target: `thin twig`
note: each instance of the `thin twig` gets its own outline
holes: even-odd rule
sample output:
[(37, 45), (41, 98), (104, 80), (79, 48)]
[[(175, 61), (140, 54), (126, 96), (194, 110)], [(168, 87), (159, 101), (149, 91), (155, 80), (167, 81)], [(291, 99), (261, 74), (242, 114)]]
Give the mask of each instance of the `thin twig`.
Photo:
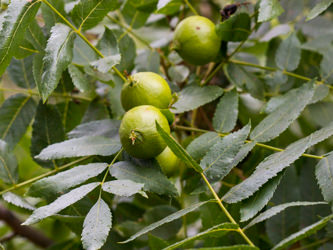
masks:
[(195, 15), (199, 15), (197, 11), (195, 9), (190, 3), (189, 0), (184, 0), (185, 3)]
[(10, 187), (2, 191), (0, 191), (0, 195), (1, 195), (7, 192), (20, 188), (33, 182), (48, 176), (56, 173), (60, 171), (70, 167), (76, 164), (89, 158), (91, 156), (85, 156), (74, 161), (66, 164), (55, 169), (40, 175), (33, 178), (17, 184)]
[[(237, 225), (238, 225), (235, 220), (234, 220), (232, 216), (224, 206), (221, 200), (218, 196), (213, 188), (206, 177), (202, 172), (201, 175), (201, 176), (205, 182), (209, 189), (213, 195), (216, 201), (222, 210), (231, 222)], [(252, 246), (255, 246), (252, 242), (246, 235), (242, 229), (238, 226), (238, 228), (237, 230), (247, 243)]]
[[(0, 87), (0, 91), (4, 91), (11, 92), (28, 94), (29, 95), (40, 96), (39, 92), (35, 90), (28, 89), (12, 88), (8, 88)], [(75, 94), (69, 95), (71, 94), (63, 94), (54, 92), (49, 96), (56, 97), (61, 97), (67, 99), (74, 99), (86, 101), (92, 101), (92, 99), (90, 98)]]
[[(191, 127), (182, 126), (178, 125), (175, 125), (174, 128), (176, 129), (188, 131), (195, 132), (203, 133), (210, 132), (212, 131), (197, 128)], [(273, 151), (277, 151), (280, 152), (284, 151), (284, 149), (260, 143), (256, 143), (255, 145), (264, 148), (269, 149)], [(324, 156), (321, 156), (309, 154), (302, 154), (303, 157), (318, 159), (320, 159), (319, 160), (324, 158)], [(230, 134), (228, 133), (218, 133), (219, 136), (224, 137)], [(250, 140), (246, 140), (245, 142), (247, 143), (251, 143), (254, 141)]]
[[(273, 67), (263, 66), (247, 62), (233, 59), (229, 59), (229, 62), (234, 64), (239, 65), (256, 68), (268, 71), (270, 71), (275, 72), (280, 70), (278, 69)], [(285, 70), (281, 70), (282, 74), (296, 78), (306, 81), (308, 81), (312, 80), (312, 79), (295, 73), (289, 72)], [(331, 89), (333, 89), (333, 86), (330, 85), (325, 83), (324, 81), (318, 81), (318, 80), (314, 82), (319, 85), (324, 85), (330, 88)]]

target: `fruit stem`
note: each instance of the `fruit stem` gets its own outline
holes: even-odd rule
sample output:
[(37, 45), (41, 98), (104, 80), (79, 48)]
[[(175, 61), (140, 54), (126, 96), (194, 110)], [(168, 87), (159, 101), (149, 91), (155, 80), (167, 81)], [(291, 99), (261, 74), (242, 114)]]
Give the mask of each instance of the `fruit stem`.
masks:
[(198, 13), (190, 3), (188, 0), (184, 0), (185, 3), (195, 15), (200, 15)]

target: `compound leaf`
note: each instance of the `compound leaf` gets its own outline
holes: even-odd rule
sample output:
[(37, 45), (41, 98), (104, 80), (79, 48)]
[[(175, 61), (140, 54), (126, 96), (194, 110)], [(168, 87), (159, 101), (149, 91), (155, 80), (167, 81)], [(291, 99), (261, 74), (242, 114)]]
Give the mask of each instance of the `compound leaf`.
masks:
[(224, 195), (223, 200), (229, 203), (234, 203), (245, 199), (251, 196), (263, 185), (269, 180), (275, 176), (284, 169), (299, 158), (308, 148), (324, 140), (333, 135), (333, 123), (329, 123), (331, 124), (313, 133), (308, 136), (293, 143), (287, 147), (284, 151), (275, 153), (265, 158), (256, 168), (253, 174), (245, 180), (239, 184), (230, 189), (228, 193)]

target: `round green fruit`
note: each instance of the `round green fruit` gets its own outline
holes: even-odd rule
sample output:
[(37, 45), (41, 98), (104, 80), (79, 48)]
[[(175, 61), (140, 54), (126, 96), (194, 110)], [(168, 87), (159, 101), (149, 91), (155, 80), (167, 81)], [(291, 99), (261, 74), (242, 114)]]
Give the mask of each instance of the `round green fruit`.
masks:
[(154, 158), (158, 155), (165, 149), (166, 145), (164, 141), (157, 131), (155, 121), (157, 121), (162, 128), (168, 133), (170, 133), (170, 128), (167, 120), (163, 114), (161, 113), (159, 109), (150, 105), (144, 105), (133, 108), (126, 113), (123, 118), (119, 129), (119, 133), (121, 142), (124, 149), (127, 153), (134, 157), (144, 159)]
[(174, 37), (175, 50), (177, 51), (184, 60), (191, 64), (198, 65), (202, 65), (206, 64), (215, 60), (219, 52), (221, 44), (221, 40), (216, 33), (214, 23), (208, 19), (204, 17), (200, 16), (192, 16), (187, 18), (186, 18), (178, 24), (175, 30)]
[(135, 74), (130, 77), (128, 82), (124, 84), (121, 93), (121, 98), (122, 106), (126, 111), (134, 107), (142, 105), (151, 105), (161, 109), (167, 109), (172, 99), (171, 89), (166, 81), (159, 75), (155, 73), (151, 72), (141, 72)]
[(160, 166), (163, 172), (168, 176), (172, 176), (178, 173), (181, 167), (181, 163), (182, 164), (179, 158), (173, 153), (169, 147), (166, 147), (163, 152), (156, 157), (156, 159)]

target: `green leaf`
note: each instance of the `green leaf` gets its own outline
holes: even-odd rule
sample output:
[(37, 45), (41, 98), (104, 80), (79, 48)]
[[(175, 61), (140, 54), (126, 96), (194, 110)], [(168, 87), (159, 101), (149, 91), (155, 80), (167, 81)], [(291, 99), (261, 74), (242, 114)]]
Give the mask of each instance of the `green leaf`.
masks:
[[(300, 207), (295, 207), (288, 210), (289, 211), (285, 210), (274, 216), (266, 220), (264, 224), (266, 229), (267, 235), (270, 240), (272, 244), (275, 244), (295, 231), (299, 230), (300, 226), (300, 219), (294, 219), (300, 217)], [(283, 177), (274, 194), (272, 199), (270, 200), (270, 204), (268, 208), (274, 205), (282, 204), (296, 201), (301, 200), (300, 193), (299, 178), (298, 174), (294, 165), (283, 171)], [(260, 226), (256, 227), (259, 228)]]
[(245, 87), (253, 97), (260, 99), (263, 99), (264, 95), (264, 84), (262, 80), (258, 78), (255, 74), (246, 70), (245, 69), (245, 68), (238, 65), (228, 63), (224, 68), (224, 71), (227, 77), (231, 83), (238, 87), (243, 88)]
[(0, 108), (0, 139), (1, 139), (7, 142), (10, 149), (13, 149), (25, 133), (30, 123), (33, 118), (35, 113), (36, 105), (31, 96), (26, 96), (21, 94), (17, 94), (5, 100), (5, 101)]
[(280, 4), (278, 0), (261, 0), (260, 3), (259, 9), (258, 22), (264, 22), (269, 21), (277, 17), (283, 13), (284, 11)]
[(141, 164), (137, 164), (127, 161), (123, 161), (115, 163), (110, 169), (110, 174), (119, 180), (129, 180), (136, 183), (144, 184), (143, 190), (153, 192), (161, 195), (164, 194), (175, 196), (178, 194), (175, 187), (167, 178), (161, 171), (158, 167), (156, 162), (151, 160), (152, 161), (142, 161)]
[(165, 248), (162, 249), (166, 250), (169, 250), (176, 249), (191, 242), (208, 237), (220, 237), (227, 233), (231, 231), (237, 231), (239, 225), (235, 224), (226, 222), (212, 227), (202, 232), (195, 235), (196, 236), (189, 237), (181, 241), (179, 241)]
[(287, 208), (291, 207), (300, 206), (324, 205), (328, 205), (327, 204), (326, 202), (312, 202), (302, 201), (298, 201), (296, 202), (292, 202), (278, 205), (271, 208), (260, 214), (251, 221), (244, 229), (247, 229), (258, 223), (259, 223), (279, 213)]
[(190, 73), (190, 71), (186, 66), (182, 65), (177, 65), (169, 67), (168, 72), (169, 77), (170, 75), (171, 80), (177, 83), (181, 83), (185, 81), (188, 77)]
[(181, 241), (175, 243), (163, 249), (165, 250), (169, 250), (176, 249), (187, 244), (196, 240), (202, 239), (208, 237), (220, 237), (231, 231), (237, 231), (238, 227), (238, 225), (237, 224), (229, 223), (224, 223), (217, 225), (210, 228), (191, 237), (189, 237)]
[(16, 183), (18, 179), (17, 162), (16, 158), (14, 154), (10, 152), (9, 148), (6, 142), (0, 139), (0, 178), (6, 183), (10, 184), (14, 184)]
[(187, 151), (195, 161), (198, 161), (202, 159), (214, 144), (218, 142), (220, 138), (219, 134), (218, 134), (214, 132), (207, 132), (194, 139), (187, 147)]
[[(44, 4), (42, 4), (41, 8), (43, 20), (44, 20), (47, 31), (49, 31), (52, 27), (58, 23), (64, 23), (64, 20), (51, 9), (48, 5)], [(64, 9), (64, 1), (62, 0), (47, 0), (62, 16), (66, 17), (66, 13)]]
[[(65, 135), (59, 112), (55, 107), (51, 105), (43, 104), (40, 102), (37, 108), (36, 114), (32, 128), (33, 128), (30, 150), (32, 158), (37, 155), (42, 151), (42, 149), (52, 144), (65, 140)], [(37, 161), (40, 165), (46, 167), (56, 167), (56, 162), (46, 161)]]
[(190, 85), (192, 86), (185, 87), (182, 91), (178, 93), (179, 97), (178, 101), (175, 103), (171, 109), (174, 113), (183, 113), (187, 111), (193, 110), (208, 103), (213, 101), (223, 94), (223, 89), (217, 86), (209, 86), (201, 87), (197, 85)]
[(22, 197), (10, 192), (8, 192), (2, 195), (4, 200), (9, 203), (22, 208), (33, 211), (34, 209), (35, 211), (35, 207), (29, 203), (23, 198)]
[(28, 196), (39, 197), (44, 197), (48, 199), (51, 199), (58, 194), (63, 193), (67, 191), (71, 188), (79, 185), (92, 178), (97, 176), (103, 172), (107, 168), (108, 164), (104, 163), (89, 163), (91, 164), (77, 166), (69, 170), (64, 171), (53, 176), (41, 179), (34, 183), (33, 183), (28, 192)]
[(146, 0), (140, 3), (136, 4), (136, 9), (144, 12), (149, 13), (153, 12), (156, 8), (156, 4), (158, 3), (158, 0)]
[(8, 72), (11, 79), (17, 86), (24, 88), (32, 89), (35, 87), (35, 83), (34, 78), (32, 73), (33, 63), (33, 56), (30, 56), (23, 59), (18, 60), (14, 58), (12, 59), (11, 63), (8, 68)]
[(23, 59), (35, 53), (36, 53), (34, 49), (33, 45), (31, 45), (29, 41), (28, 41), (26, 37), (25, 37), (23, 41), (18, 45), (18, 47), (15, 51), (13, 56), (18, 60)]
[(108, 56), (119, 55), (119, 51), (118, 42), (116, 36), (112, 30), (106, 27), (104, 33), (102, 37), (99, 41), (97, 45), (97, 47), (101, 52), (103, 55), (107, 57)]
[(238, 94), (236, 89), (231, 90), (233, 91), (228, 92), (222, 97), (217, 106), (216, 109), (213, 119), (213, 125), (214, 129), (218, 132), (224, 133), (228, 133), (229, 132), (235, 127), (238, 116)]
[(44, 65), (45, 63), (43, 59), (45, 54), (44, 53), (40, 53), (36, 55), (35, 55), (33, 59), (33, 76), (39, 92), (43, 89), (42, 84), (42, 77), (44, 70)]
[(276, 52), (275, 61), (277, 66), (282, 70), (292, 71), (296, 69), (297, 69), (298, 66), (300, 62), (301, 56), (301, 45), (295, 33), (293, 33), (281, 43)]
[(21, 225), (30, 225), (39, 222), (39, 221), (48, 217), (54, 215), (69, 206), (80, 200), (93, 190), (98, 186), (101, 184), (98, 182), (93, 182), (95, 183), (91, 183), (84, 185), (72, 190), (56, 199), (56, 200), (48, 205), (39, 208), (34, 211), (33, 214)]
[(275, 176), (284, 169), (299, 158), (308, 148), (324, 140), (333, 135), (333, 122), (330, 125), (319, 130), (313, 133), (308, 136), (293, 143), (287, 147), (284, 151), (273, 154), (265, 158), (256, 168), (253, 174), (245, 180), (239, 184), (230, 189), (228, 193), (224, 195), (223, 200), (228, 203), (234, 203), (245, 199), (251, 196), (263, 185), (269, 180)]
[(102, 187), (103, 190), (110, 193), (120, 196), (124, 196), (128, 197), (134, 195), (134, 194), (142, 192), (143, 191), (141, 191), (144, 186), (145, 185), (141, 183), (137, 183), (130, 180), (115, 180), (113, 181), (105, 182)]
[(72, 60), (73, 52), (73, 48), (75, 33), (67, 26), (63, 24), (57, 23), (51, 30), (51, 36), (48, 41), (46, 49), (46, 54), (44, 58), (44, 72), (42, 76), (41, 86), (39, 87), (39, 91), (44, 101), (44, 103), (49, 96), (57, 86), (64, 70), (68, 67)]
[(178, 219), (191, 212), (197, 209), (203, 205), (208, 204), (206, 203), (211, 202), (213, 201), (209, 200), (207, 201), (206, 201), (194, 204), (188, 207), (178, 211), (164, 218), (163, 219), (153, 223), (146, 227), (142, 229), (125, 241), (121, 242), (122, 243), (127, 243), (155, 229), (156, 228), (161, 226), (165, 224), (173, 221)]
[(314, 88), (313, 81), (305, 84), (298, 89), (296, 95), (290, 95), (285, 99), (283, 104), (276, 108), (275, 111), (270, 114), (265, 118), (255, 127), (250, 136), (252, 140), (260, 142), (267, 142), (281, 134), (285, 130), (286, 130), (293, 121), (295, 121), (300, 114), (306, 106), (312, 99), (314, 92)]
[(109, 56), (105, 57), (96, 61), (91, 62), (90, 65), (94, 67), (94, 68), (100, 72), (105, 73), (109, 72), (114, 66), (120, 63), (121, 58), (120, 54), (115, 54), (117, 55)]
[(105, 120), (101, 120), (93, 121), (81, 124), (74, 129), (68, 133), (68, 137), (72, 139), (73, 138), (78, 138), (86, 136), (102, 136), (110, 138), (116, 137), (118, 136), (118, 132), (120, 125), (120, 121), (118, 120), (104, 119)]
[(137, 72), (141, 72), (150, 71), (150, 72), (159, 73), (160, 63), (160, 56), (158, 52), (156, 51), (152, 51), (148, 49), (147, 50), (143, 50), (139, 52), (138, 51), (138, 56), (136, 58), (135, 62), (136, 66), (135, 69)]
[(122, 106), (121, 101), (121, 92), (123, 85), (123, 80), (119, 77), (116, 75), (112, 76), (114, 77), (113, 81), (115, 86), (113, 88), (110, 92), (109, 90), (109, 98), (108, 98), (110, 102), (112, 115), (113, 118), (122, 119), (120, 118), (124, 115), (125, 111)]
[(156, 121), (156, 126), (157, 130), (167, 145), (176, 156), (180, 159), (186, 164), (190, 166), (196, 170), (197, 172), (202, 173), (203, 171), (200, 166), (178, 142), (174, 139), (166, 132), (160, 126)]
[(105, 243), (112, 225), (112, 215), (109, 206), (102, 200), (104, 199), (99, 198), (95, 205), (92, 207), (86, 216), (83, 224), (83, 228), (81, 238), (82, 244), (85, 249), (100, 249)]
[(265, 206), (273, 196), (276, 189), (280, 182), (283, 175), (282, 172), (275, 177), (262, 186), (263, 187), (252, 196), (248, 199), (243, 202), (240, 210), (241, 218), (241, 222), (247, 221), (248, 220), (255, 216), (259, 211), (265, 207)]
[(158, 237), (151, 234), (148, 234), (148, 243), (151, 250), (159, 250), (164, 248), (168, 246), (168, 243), (162, 239)]
[(331, 102), (319, 102), (312, 105), (309, 105), (308, 110), (313, 122), (317, 125), (321, 127), (328, 125), (329, 123), (333, 121), (333, 103)]
[(76, 157), (92, 155), (98, 155), (107, 156), (112, 155), (119, 151), (121, 147), (120, 141), (99, 136), (85, 136), (87, 137), (76, 138), (64, 141), (59, 143), (53, 144), (49, 146), (42, 150), (40, 154), (35, 157), (42, 160), (59, 159), (61, 158)]
[[(199, 248), (195, 248), (195, 249), (196, 250), (258, 250), (259, 248), (254, 246), (246, 245), (235, 245), (231, 246), (215, 247)], [(189, 250), (194, 250), (194, 249), (188, 249)]]
[(233, 161), (235, 158), (241, 147), (244, 143), (251, 129), (251, 125), (247, 125), (240, 130), (229, 135), (221, 139), (213, 146), (210, 149), (203, 159), (201, 160), (200, 164), (205, 174), (210, 181), (215, 181), (220, 180), (226, 176), (231, 170), (233, 166)]
[(121, 55), (121, 60), (118, 66), (117, 65), (118, 70), (122, 72), (122, 71), (127, 70), (127, 72), (131, 72), (135, 65), (134, 64), (136, 56), (136, 45), (132, 38), (127, 34), (125, 34), (123, 30), (113, 29), (112, 30), (113, 34), (117, 37), (118, 41), (119, 50)]
[(183, 1), (181, 0), (159, 0), (158, 2), (156, 14), (172, 15), (179, 11), (181, 6), (183, 3)]
[(325, 217), (319, 221), (309, 226), (308, 226), (293, 234), (283, 240), (276, 245), (275, 245), (273, 249), (276, 250), (280, 249), (284, 249), (289, 245), (290, 245), (296, 242), (313, 234), (325, 226), (327, 222), (328, 222), (333, 218), (333, 214), (329, 216)]
[(82, 0), (77, 3), (71, 12), (71, 16), (74, 23), (78, 28), (78, 29), (83, 31), (92, 28), (102, 21), (105, 16), (111, 11), (116, 10), (119, 6), (118, 0)]
[[(298, 94), (299, 90), (298, 88), (288, 91), (286, 94), (273, 97), (269, 100), (265, 107), (265, 111), (266, 113), (270, 113), (277, 109), (277, 108), (283, 104), (288, 100), (295, 98)], [(312, 98), (311, 102), (309, 104), (315, 103), (321, 100), (327, 96), (329, 92), (329, 90), (327, 86), (323, 85), (315, 85), (315, 91)], [(310, 105), (309, 108), (311, 107)]]
[(90, 65), (91, 62), (96, 60), (98, 57), (94, 50), (92, 50), (92, 48), (88, 46), (88, 44), (82, 40), (83, 39), (77, 36), (74, 40), (73, 58), (72, 62), (76, 64), (86, 66), (86, 65)]
[(0, 76), (2, 75), (9, 64), (15, 52), (22, 41), (23, 41), (26, 30), (34, 18), (40, 6), (40, 1), (32, 1), (12, 0), (6, 12), (1, 29), (0, 34)]
[(216, 32), (220, 38), (224, 41), (230, 41), (235, 42), (242, 41), (247, 39), (251, 32), (251, 19), (249, 15), (244, 12), (237, 15), (232, 16), (228, 19), (222, 22), (216, 26)]
[(91, 89), (92, 91), (92, 86), (82, 71), (77, 67), (72, 64), (71, 63), (68, 67), (68, 71), (70, 75), (74, 85), (76, 87), (82, 92), (89, 92)]
[[(131, 25), (132, 28), (137, 29), (145, 25), (146, 22), (150, 14), (149, 12), (146, 12), (138, 9), (138, 6), (143, 3), (144, 3), (144, 1), (138, 0), (126, 0), (124, 5), (122, 9), (122, 13), (128, 25)], [(152, 1), (156, 3), (158, 2), (156, 1)]]
[(322, 0), (314, 6), (311, 10), (307, 17), (306, 21), (312, 20), (313, 19), (319, 15), (327, 9), (333, 2), (333, 0)]
[(38, 24), (37, 21), (32, 21), (29, 26), (26, 32), (26, 38), (34, 48), (40, 52), (40, 53), (44, 51), (47, 42), (43, 32), (41, 28)]
[(333, 187), (333, 153), (331, 153), (322, 159), (321, 159), (316, 166), (315, 172), (317, 181), (319, 185), (323, 195), (324, 199), (328, 202), (332, 202), (333, 200), (333, 191), (332, 193)]
[(99, 71), (103, 73), (107, 73), (112, 67), (120, 63), (121, 59), (121, 56), (119, 51), (118, 42), (116, 37), (112, 30), (106, 28), (104, 33), (103, 36), (98, 43), (97, 47), (105, 57), (92, 62), (89, 64)]

